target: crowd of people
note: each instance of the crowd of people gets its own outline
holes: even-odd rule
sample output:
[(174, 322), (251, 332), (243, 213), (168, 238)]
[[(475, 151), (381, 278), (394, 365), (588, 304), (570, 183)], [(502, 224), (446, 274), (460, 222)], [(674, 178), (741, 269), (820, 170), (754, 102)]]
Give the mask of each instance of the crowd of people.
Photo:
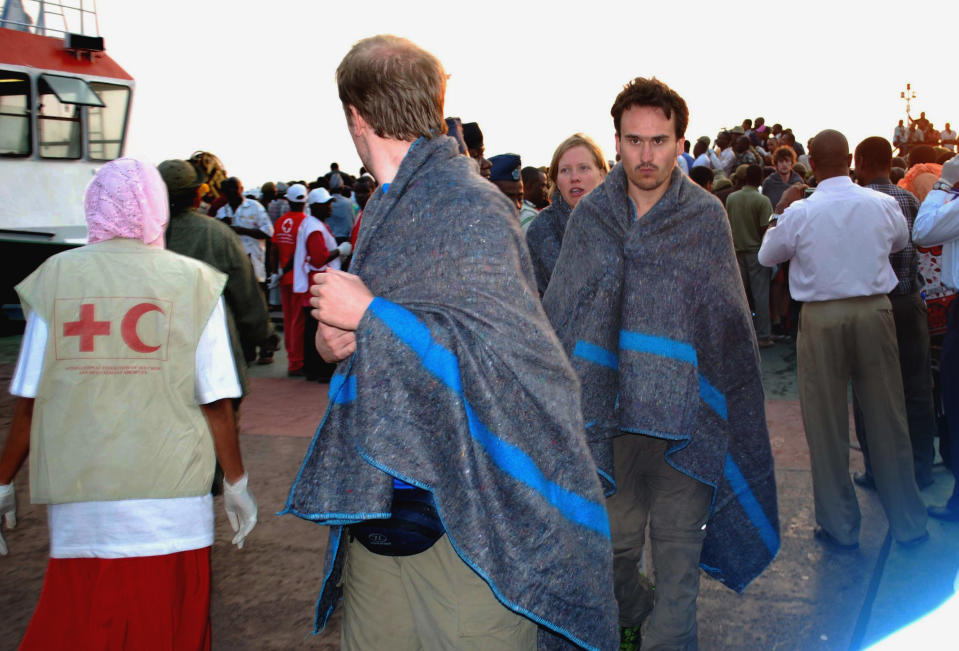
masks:
[[(279, 345), (268, 306), (280, 307), (288, 376), (329, 383), (330, 406), (293, 484), (284, 512), (330, 527), (317, 627), (342, 603), (342, 649), (486, 648), (691, 649), (697, 646), (696, 607), (701, 570), (740, 592), (777, 556), (781, 540), (774, 468), (765, 416), (759, 350), (796, 338), (800, 400), (812, 466), (817, 541), (838, 552), (858, 547), (860, 516), (849, 468), (847, 384), (853, 384), (857, 430), (868, 465), (855, 482), (878, 491), (897, 544), (914, 548), (928, 539), (926, 516), (959, 521), (959, 481), (948, 504), (925, 507), (919, 491), (931, 483), (934, 437), (956, 473), (959, 466), (959, 314), (950, 302), (959, 282), (959, 163), (948, 123), (933, 147), (924, 115), (909, 125), (923, 140), (869, 137), (852, 149), (842, 133), (827, 128), (801, 146), (792, 131), (759, 118), (688, 142), (688, 108), (680, 93), (656, 79), (634, 78), (613, 99), (614, 161), (587, 134), (574, 133), (560, 143), (547, 166), (525, 165), (515, 152), (487, 157), (480, 124), (443, 116), (446, 75), (437, 58), (403, 38), (380, 35), (355, 44), (336, 71), (338, 89), (363, 168), (356, 178), (334, 165), (314, 181), (269, 182), (249, 190), (235, 177), (224, 178), (215, 197), (208, 174), (191, 160), (170, 159), (153, 168), (128, 158), (105, 164), (86, 195), (90, 245), (52, 258), (17, 288), (30, 316), (12, 391), (20, 397), (0, 466), (0, 515), (15, 522), (14, 476), (29, 453), (32, 498), (50, 504), (51, 558), (40, 603), (21, 648), (53, 648), (87, 637), (133, 647), (150, 635), (176, 648), (209, 648), (209, 551), (213, 536), (211, 487), (221, 473), (225, 506), (240, 548), (258, 518), (235, 431), (249, 363), (270, 364)], [(147, 592), (171, 614), (160, 619), (129, 606)], [(931, 337), (942, 337), (938, 381), (932, 385)], [(648, 538), (653, 571), (642, 565)]]
[(944, 129), (938, 130), (933, 123), (926, 118), (925, 112), (921, 112), (919, 118), (913, 119), (910, 115), (908, 127), (904, 124), (904, 120), (900, 120), (894, 130), (892, 145), (898, 149), (899, 154), (904, 156), (908, 154), (912, 148), (921, 145), (925, 145), (933, 147), (940, 147), (945, 151), (938, 162), (944, 162), (951, 157), (948, 153), (956, 153), (957, 132), (952, 129), (949, 122), (945, 123)]

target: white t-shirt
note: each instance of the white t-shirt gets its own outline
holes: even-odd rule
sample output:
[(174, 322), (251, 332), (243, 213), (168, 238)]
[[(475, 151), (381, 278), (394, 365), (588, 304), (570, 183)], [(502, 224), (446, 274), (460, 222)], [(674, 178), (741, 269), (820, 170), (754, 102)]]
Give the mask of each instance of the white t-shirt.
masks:
[(230, 217), (232, 225), (245, 228), (259, 230), (266, 235), (266, 239), (256, 238), (241, 234), (240, 239), (251, 261), (257, 281), (261, 282), (265, 281), (265, 262), (266, 240), (274, 235), (273, 225), (266, 211), (260, 202), (249, 198), (245, 198), (235, 212), (228, 203), (218, 209), (216, 218), (222, 220)]
[[(83, 502), (48, 505), (48, 518), (51, 540), (50, 556), (54, 558), (119, 558), (162, 555), (211, 546), (213, 542), (214, 521), (212, 495), (194, 497)], [(207, 404), (221, 399), (240, 397), (241, 391), (231, 349), (222, 297), (212, 313), (199, 339), (195, 359), (196, 369), (195, 393), (198, 404)], [(10, 389), (12, 394), (26, 398), (36, 397), (48, 335), (47, 323), (34, 312), (28, 318), (17, 365)]]

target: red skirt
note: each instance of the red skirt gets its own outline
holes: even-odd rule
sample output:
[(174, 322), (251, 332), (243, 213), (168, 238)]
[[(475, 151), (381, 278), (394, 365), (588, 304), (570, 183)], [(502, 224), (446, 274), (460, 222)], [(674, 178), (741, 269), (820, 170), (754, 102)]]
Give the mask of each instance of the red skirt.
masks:
[(209, 650), (211, 646), (210, 609), (210, 547), (160, 556), (113, 559), (84, 558), (50, 559), (48, 565), (39, 602), (20, 647), (24, 650), (74, 649), (79, 650)]

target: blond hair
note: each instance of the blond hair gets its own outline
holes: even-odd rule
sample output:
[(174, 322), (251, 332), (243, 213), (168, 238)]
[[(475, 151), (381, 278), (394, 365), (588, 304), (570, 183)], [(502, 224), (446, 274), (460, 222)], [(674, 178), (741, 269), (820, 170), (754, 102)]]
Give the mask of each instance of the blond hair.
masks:
[(439, 60), (407, 39), (391, 35), (380, 35), (357, 41), (335, 70), (338, 93), (345, 110), (352, 105), (378, 136), (406, 141), (446, 133), (447, 128), (443, 115), (445, 91), (447, 76)]

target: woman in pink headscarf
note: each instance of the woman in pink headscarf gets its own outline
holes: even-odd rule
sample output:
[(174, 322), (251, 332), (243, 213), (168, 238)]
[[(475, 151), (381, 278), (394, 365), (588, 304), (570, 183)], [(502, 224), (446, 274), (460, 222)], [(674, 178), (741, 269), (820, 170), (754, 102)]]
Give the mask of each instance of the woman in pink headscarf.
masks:
[[(16, 496), (12, 480), (29, 453), (31, 501), (49, 505), (50, 558), (39, 603), (20, 649), (210, 649), (210, 555), (214, 517), (210, 487), (216, 457), (224, 468), (226, 509), (239, 547), (256, 522), (256, 503), (248, 489), (233, 416), (232, 399), (240, 395), (221, 295), (226, 276), (204, 264), (165, 250), (163, 233), (169, 216), (165, 185), (155, 167), (127, 158), (106, 163), (90, 184), (84, 200), (90, 243), (50, 258), (16, 288), (29, 318), (11, 392), (19, 397), (0, 465), (0, 515), (10, 529), (16, 524)], [(0, 535), (0, 555), (9, 551)]]

